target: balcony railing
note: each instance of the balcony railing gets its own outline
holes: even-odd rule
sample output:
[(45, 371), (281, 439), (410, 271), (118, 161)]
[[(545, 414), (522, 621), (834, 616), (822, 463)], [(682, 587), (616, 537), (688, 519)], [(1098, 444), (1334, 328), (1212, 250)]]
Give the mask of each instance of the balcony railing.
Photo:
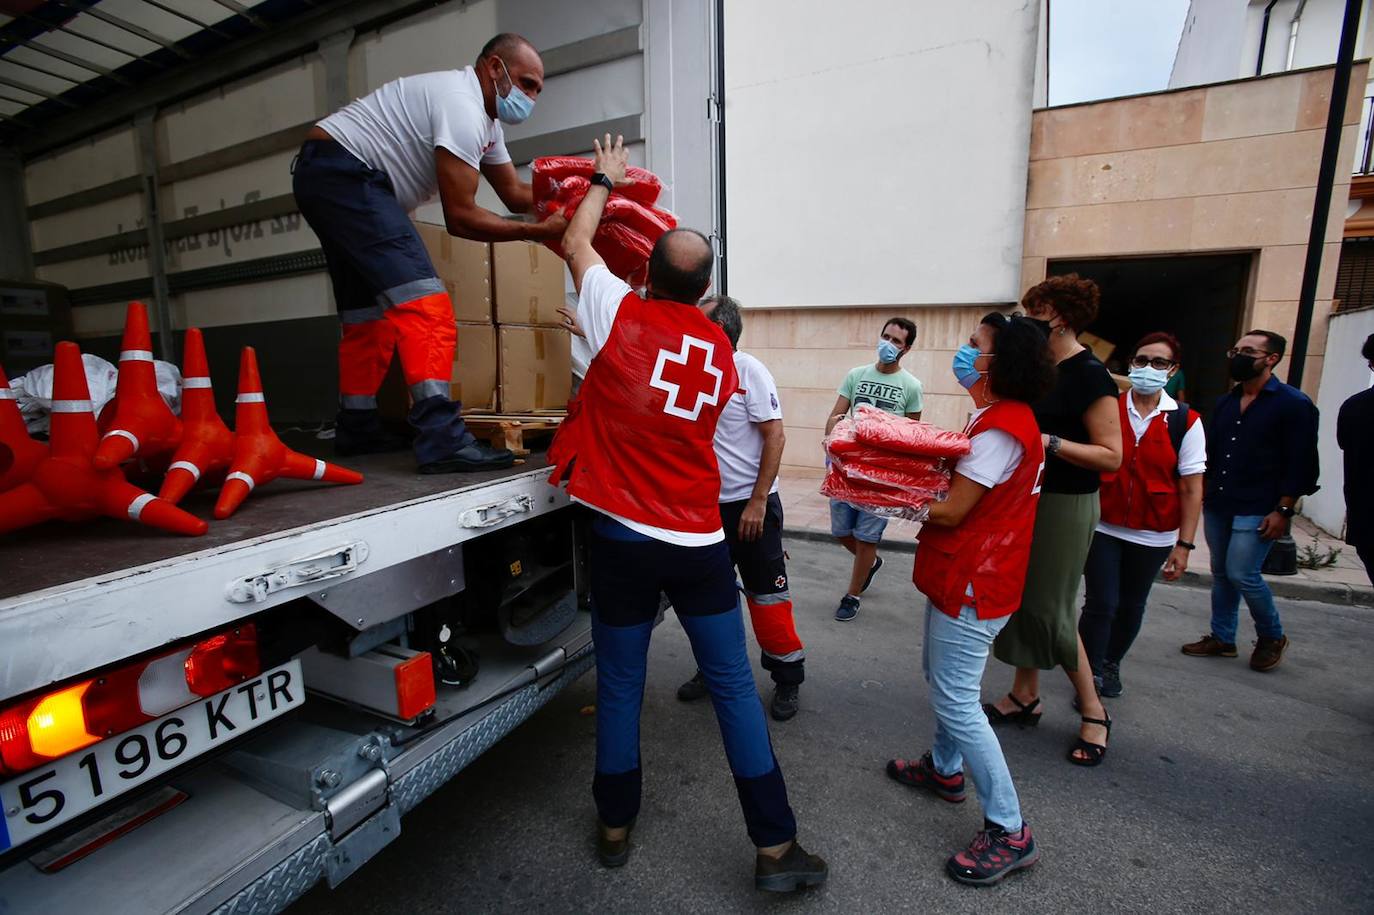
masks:
[(1374, 96), (1366, 96), (1364, 100), (1364, 108), (1362, 120), (1362, 140), (1354, 174), (1359, 175), (1366, 175), (1374, 172)]

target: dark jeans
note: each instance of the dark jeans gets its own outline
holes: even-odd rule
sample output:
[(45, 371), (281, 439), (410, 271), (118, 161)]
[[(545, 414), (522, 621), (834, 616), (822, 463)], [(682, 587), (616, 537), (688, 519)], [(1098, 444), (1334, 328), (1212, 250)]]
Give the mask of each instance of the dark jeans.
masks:
[(1171, 552), (1171, 547), (1149, 547), (1127, 542), (1116, 537), (1097, 532), (1093, 537), (1085, 567), (1085, 602), (1079, 625), (1079, 630), (1094, 675), (1101, 676), (1104, 662), (1120, 664), (1140, 630), (1148, 596), (1154, 580)]
[(1365, 567), (1366, 573), (1372, 584), (1374, 584), (1374, 541), (1352, 545), (1356, 550), (1358, 556)]

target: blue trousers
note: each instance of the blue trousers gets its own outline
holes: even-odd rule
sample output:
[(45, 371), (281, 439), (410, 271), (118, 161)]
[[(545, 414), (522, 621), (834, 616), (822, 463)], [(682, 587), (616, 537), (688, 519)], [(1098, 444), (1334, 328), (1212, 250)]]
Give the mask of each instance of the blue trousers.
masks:
[(628, 825), (639, 812), (641, 796), (640, 721), (650, 640), (661, 592), (669, 597), (690, 640), (695, 660), (709, 690), (749, 835), (755, 846), (774, 846), (794, 839), (796, 826), (779, 765), (774, 754), (746, 648), (743, 623), (729, 551), (725, 543), (702, 547), (682, 547), (647, 538), (601, 515), (592, 526), (590, 568), (593, 628), (597, 670), (596, 759), (593, 794), (601, 821), (612, 828)]
[(1209, 549), (1213, 583), (1211, 593), (1211, 633), (1218, 640), (1232, 645), (1236, 641), (1240, 599), (1244, 598), (1255, 624), (1257, 636), (1278, 639), (1283, 637), (1282, 623), (1271, 592), (1260, 572), (1273, 543), (1259, 538), (1258, 527), (1263, 519), (1262, 515), (1230, 515), (1204, 509), (1204, 529)]

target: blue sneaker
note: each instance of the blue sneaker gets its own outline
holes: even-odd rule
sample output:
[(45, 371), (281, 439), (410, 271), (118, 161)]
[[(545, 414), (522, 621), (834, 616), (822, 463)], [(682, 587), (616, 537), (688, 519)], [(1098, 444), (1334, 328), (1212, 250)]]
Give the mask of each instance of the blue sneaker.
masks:
[(851, 621), (857, 616), (860, 608), (860, 602), (859, 598), (847, 595), (842, 598), (838, 607), (834, 615), (835, 620), (840, 621)]

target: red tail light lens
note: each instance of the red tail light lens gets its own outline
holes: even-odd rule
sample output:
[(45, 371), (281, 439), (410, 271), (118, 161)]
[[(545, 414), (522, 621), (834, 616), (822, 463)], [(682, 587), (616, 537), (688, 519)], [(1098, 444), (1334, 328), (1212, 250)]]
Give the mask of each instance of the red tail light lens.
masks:
[(261, 673), (256, 630), (251, 623), (230, 631), (159, 655), (0, 709), (0, 775), (16, 775), (118, 733), (122, 733), (168, 712), (224, 690)]
[(255, 626), (248, 624), (232, 632), (219, 635), (198, 643), (193, 649), (185, 662), (186, 682), (189, 689), (199, 696), (210, 696), (253, 677), (261, 672)]

